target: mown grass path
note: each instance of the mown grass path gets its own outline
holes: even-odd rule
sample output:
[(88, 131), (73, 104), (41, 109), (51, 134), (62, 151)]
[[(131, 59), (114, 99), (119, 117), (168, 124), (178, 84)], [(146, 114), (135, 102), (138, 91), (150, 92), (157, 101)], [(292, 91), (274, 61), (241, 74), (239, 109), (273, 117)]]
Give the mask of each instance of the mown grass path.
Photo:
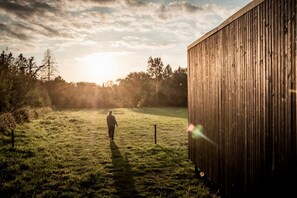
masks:
[[(67, 110), (55, 111), (42, 118), (18, 127), (15, 132), (15, 149), (11, 149), (8, 136), (1, 134), (0, 161), (0, 197), (210, 197), (209, 192), (194, 176), (193, 164), (187, 158), (187, 108), (157, 108), (123, 109), (113, 109), (119, 125), (115, 132), (115, 139), (112, 143), (108, 138), (106, 119), (108, 109), (94, 110)], [(154, 124), (157, 124), (158, 137), (158, 144), (154, 145)]]

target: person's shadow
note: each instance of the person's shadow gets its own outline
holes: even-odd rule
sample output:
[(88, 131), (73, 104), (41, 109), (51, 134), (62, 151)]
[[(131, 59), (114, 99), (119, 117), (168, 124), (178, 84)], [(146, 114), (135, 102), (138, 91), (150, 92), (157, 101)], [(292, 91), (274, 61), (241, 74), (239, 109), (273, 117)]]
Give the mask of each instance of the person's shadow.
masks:
[(112, 155), (113, 171), (114, 172), (113, 177), (115, 185), (116, 190), (116, 194), (120, 197), (126, 197), (124, 198), (131, 197), (141, 197), (143, 196), (139, 196), (137, 191), (135, 188), (135, 182), (133, 178), (133, 173), (130, 165), (127, 156), (123, 157), (118, 147), (114, 141), (110, 141), (110, 147)]

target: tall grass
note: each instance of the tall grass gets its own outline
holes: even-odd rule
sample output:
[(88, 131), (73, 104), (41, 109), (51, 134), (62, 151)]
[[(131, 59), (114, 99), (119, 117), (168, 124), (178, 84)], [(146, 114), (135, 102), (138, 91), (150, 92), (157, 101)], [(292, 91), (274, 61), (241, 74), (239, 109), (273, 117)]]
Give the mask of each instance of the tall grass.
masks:
[[(120, 108), (113, 110), (119, 125), (115, 132), (115, 139), (112, 143), (108, 138), (106, 119), (108, 109), (94, 110), (67, 110), (51, 112), (41, 119), (35, 120), (17, 127), (15, 131), (15, 148), (11, 149), (10, 144), (2, 139), (0, 150), (0, 197), (109, 197), (211, 197), (208, 189), (204, 187), (202, 183), (194, 177), (194, 170), (193, 165), (187, 158), (187, 110), (183, 108), (158, 108), (129, 109)], [(154, 124), (157, 124), (157, 144), (154, 144)]]

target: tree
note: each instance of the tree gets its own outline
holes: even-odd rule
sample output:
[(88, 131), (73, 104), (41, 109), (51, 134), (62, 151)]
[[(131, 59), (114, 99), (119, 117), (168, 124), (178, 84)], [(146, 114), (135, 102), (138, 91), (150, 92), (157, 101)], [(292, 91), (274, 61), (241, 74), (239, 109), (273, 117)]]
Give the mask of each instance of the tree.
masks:
[(26, 74), (27, 64), (27, 59), (22, 55), (24, 54), (20, 54), (16, 60), (15, 64), (16, 64), (17, 71), (22, 73), (24, 75)]
[(178, 69), (174, 71), (170, 77), (166, 78), (162, 81), (158, 95), (159, 98), (161, 102), (161, 105), (178, 106), (187, 106), (187, 72), (186, 68), (183, 68), (179, 67)]
[(147, 71), (149, 75), (153, 80), (155, 88), (155, 105), (159, 105), (159, 103), (158, 94), (161, 82), (163, 80), (164, 76), (164, 66), (162, 60), (161, 62), (161, 58), (155, 58), (149, 57), (148, 62)]
[(44, 54), (44, 58), (40, 67), (41, 73), (41, 80), (45, 80), (49, 81), (53, 79), (57, 76), (58, 71), (57, 70), (57, 64), (55, 60), (54, 56), (49, 48), (48, 48)]
[(10, 53), (3, 51), (2, 52), (0, 56), (0, 71), (3, 72), (10, 72), (14, 67), (14, 63), (15, 59), (10, 51)]
[(151, 93), (152, 87), (150, 82), (150, 77), (147, 73), (143, 72), (133, 72), (129, 74), (128, 74), (126, 78), (120, 81), (119, 88), (121, 91), (122, 97), (121, 97), (125, 106), (132, 106), (134, 107), (145, 106), (149, 104), (151, 99)]
[(169, 64), (165, 67), (163, 75), (164, 79), (169, 78), (172, 76), (173, 72), (171, 67)]
[(27, 59), (21, 54), (15, 59), (11, 53), (3, 51), (0, 56), (0, 112), (12, 112), (16, 110), (25, 106), (38, 107), (50, 105), (49, 98), (47, 92), (39, 81), (29, 73), (35, 73), (35, 65), (34, 58)]
[(169, 92), (171, 93), (171, 98), (175, 98), (175, 100), (170, 102), (175, 106), (187, 106), (187, 69), (185, 68), (178, 67), (178, 69), (174, 71), (174, 72), (171, 79), (172, 79), (171, 86), (173, 91)]
[(30, 77), (35, 78), (37, 77), (38, 67), (36, 64), (35, 59), (34, 61), (34, 57), (32, 57), (28, 59), (27, 64), (27, 69), (28, 69), (27, 73)]
[(164, 66), (162, 60), (161, 62), (161, 58), (155, 58), (149, 57), (148, 62), (147, 71), (151, 78), (154, 79), (158, 80), (159, 81), (163, 79)]
[(0, 112), (5, 112), (9, 110), (11, 106), (10, 103), (11, 94), (12, 84), (12, 80), (10, 78), (6, 78), (9, 77), (2, 72), (0, 72)]

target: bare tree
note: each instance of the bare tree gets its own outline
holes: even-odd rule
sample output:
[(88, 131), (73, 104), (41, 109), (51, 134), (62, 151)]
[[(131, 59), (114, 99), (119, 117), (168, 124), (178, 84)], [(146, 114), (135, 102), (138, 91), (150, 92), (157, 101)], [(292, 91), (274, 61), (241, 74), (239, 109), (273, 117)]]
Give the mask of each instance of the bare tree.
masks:
[(27, 72), (29, 76), (34, 77), (35, 77), (35, 73), (34, 75), (35, 71), (39, 68), (38, 67), (35, 62), (34, 58), (33, 56), (29, 58), (27, 64)]
[(55, 60), (55, 58), (53, 54), (50, 49), (47, 49), (44, 54), (44, 58), (40, 67), (41, 73), (41, 78), (42, 80), (46, 80), (48, 81), (52, 80), (56, 77), (58, 72), (57, 68), (57, 64)]

